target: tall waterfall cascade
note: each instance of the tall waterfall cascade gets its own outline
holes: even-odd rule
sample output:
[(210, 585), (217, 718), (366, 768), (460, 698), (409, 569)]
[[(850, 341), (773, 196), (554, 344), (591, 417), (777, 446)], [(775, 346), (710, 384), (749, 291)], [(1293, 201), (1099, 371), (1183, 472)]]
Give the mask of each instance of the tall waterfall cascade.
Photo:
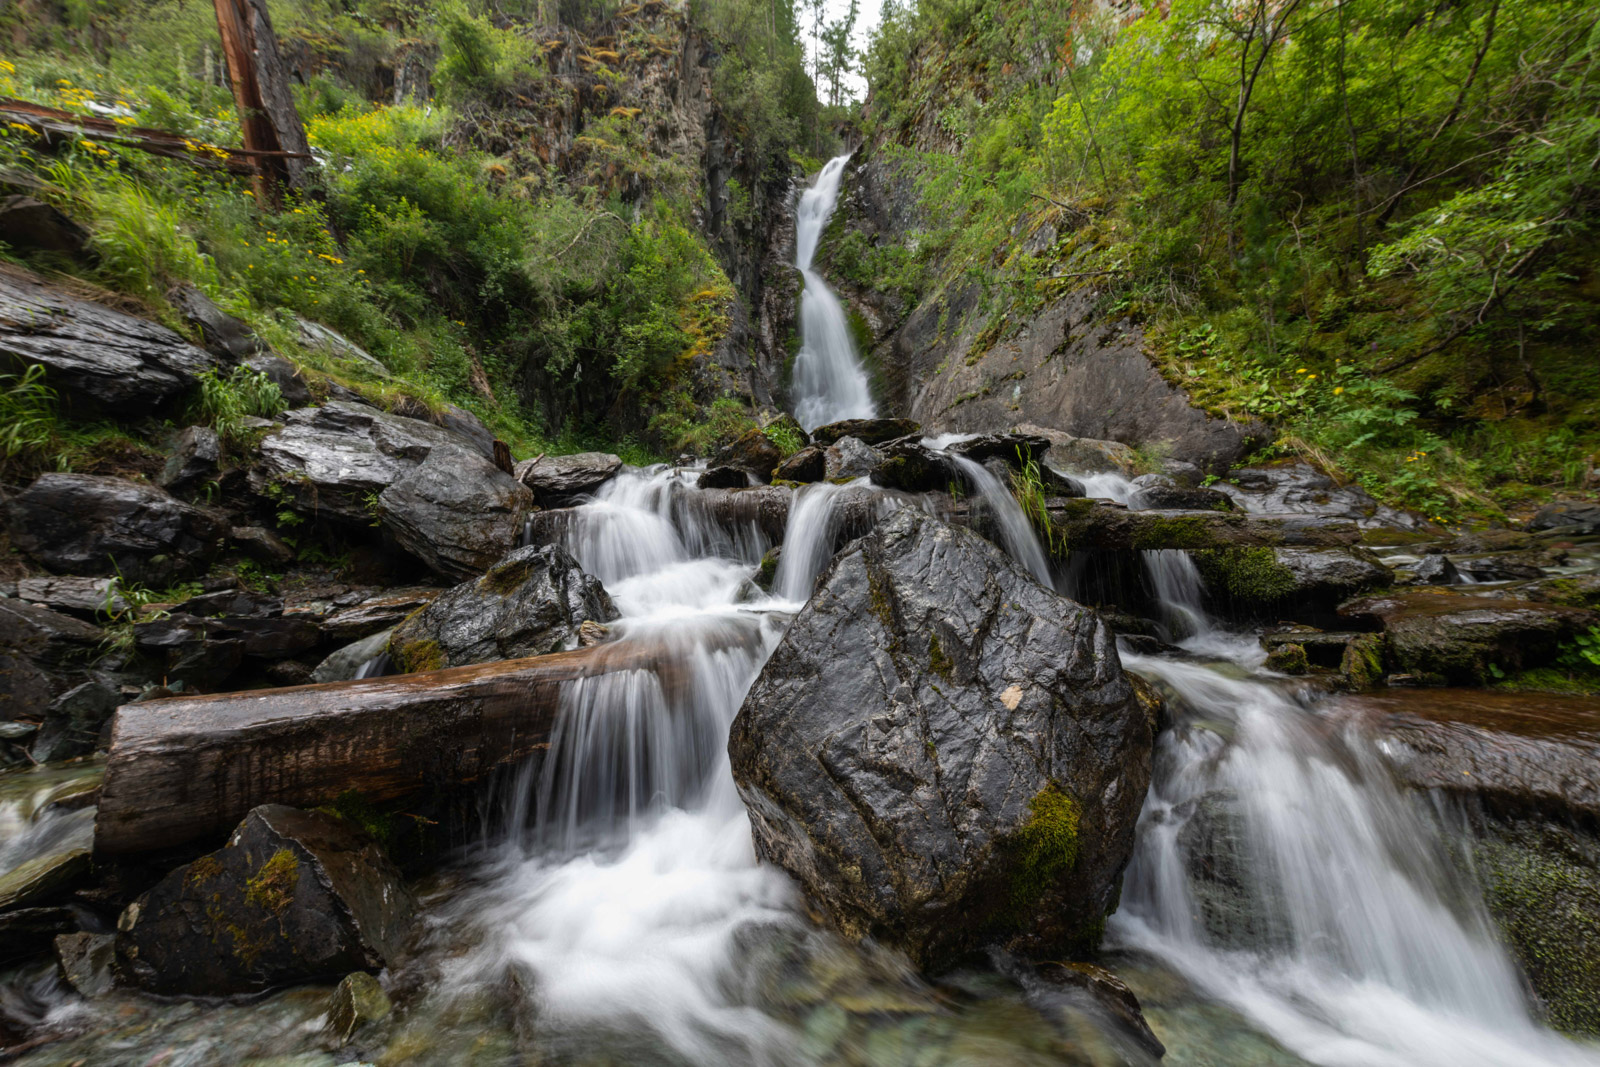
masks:
[(848, 155), (840, 155), (826, 163), (813, 185), (802, 193), (796, 211), (796, 265), (803, 279), (800, 313), (801, 348), (794, 362), (792, 390), (795, 402), (795, 417), (806, 430), (844, 419), (871, 418), (877, 415), (868, 377), (857, 352), (842, 302), (813, 267), (814, 256), (837, 203)]

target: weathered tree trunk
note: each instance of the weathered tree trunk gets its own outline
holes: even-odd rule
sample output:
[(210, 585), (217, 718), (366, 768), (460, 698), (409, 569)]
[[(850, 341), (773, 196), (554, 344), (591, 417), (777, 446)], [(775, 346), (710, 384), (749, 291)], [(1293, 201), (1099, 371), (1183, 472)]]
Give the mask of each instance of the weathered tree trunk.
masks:
[(678, 662), (651, 646), (625, 642), (569, 652), (362, 681), (163, 699), (127, 705), (118, 710), (96, 822), (95, 850), (107, 854), (125, 854), (219, 841), (255, 806), (269, 802), (312, 808), (353, 789), (374, 803), (392, 800), (430, 788), (479, 781), (497, 766), (544, 749), (556, 717), (561, 683), (599, 674), (644, 669), (657, 671), (670, 689), (677, 683)]
[(276, 153), (262, 157), (256, 191), (263, 204), (278, 205), (283, 186), (297, 187), (310, 160), (308, 141), (289, 88), (288, 77), (277, 48), (265, 0), (214, 0), (219, 29), (246, 150), (259, 153)]

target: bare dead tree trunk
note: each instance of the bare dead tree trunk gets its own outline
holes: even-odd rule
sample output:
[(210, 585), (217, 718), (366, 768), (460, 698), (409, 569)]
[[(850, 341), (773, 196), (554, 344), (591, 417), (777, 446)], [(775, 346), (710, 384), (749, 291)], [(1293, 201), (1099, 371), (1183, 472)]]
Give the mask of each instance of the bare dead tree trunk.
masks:
[(242, 140), (247, 151), (279, 154), (262, 156), (256, 186), (257, 196), (263, 204), (273, 208), (280, 204), (284, 187), (298, 187), (310, 161), (308, 142), (288, 85), (288, 77), (278, 50), (264, 0), (214, 0), (224, 55), (241, 124)]

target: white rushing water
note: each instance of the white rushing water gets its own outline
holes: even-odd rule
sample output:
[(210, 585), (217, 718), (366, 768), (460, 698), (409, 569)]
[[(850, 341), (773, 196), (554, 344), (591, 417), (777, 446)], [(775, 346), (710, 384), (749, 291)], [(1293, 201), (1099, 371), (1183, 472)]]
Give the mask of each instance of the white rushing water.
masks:
[(807, 430), (839, 420), (877, 416), (868, 378), (855, 347), (841, 301), (812, 266), (816, 250), (836, 204), (848, 154), (830, 160), (811, 187), (802, 193), (796, 212), (796, 265), (803, 277), (800, 316), (801, 349), (795, 358), (792, 383), (796, 418)]

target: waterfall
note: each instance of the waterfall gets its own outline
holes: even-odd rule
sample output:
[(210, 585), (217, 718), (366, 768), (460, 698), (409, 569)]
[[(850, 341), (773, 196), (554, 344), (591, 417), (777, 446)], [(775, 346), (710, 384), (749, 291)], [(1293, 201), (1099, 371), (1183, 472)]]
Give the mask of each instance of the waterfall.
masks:
[(829, 160), (812, 186), (802, 194), (796, 212), (796, 265), (803, 277), (800, 317), (801, 348), (795, 359), (792, 384), (796, 418), (807, 430), (839, 420), (877, 416), (866, 373), (857, 354), (842, 303), (811, 265), (824, 230), (835, 208), (848, 154)]
[(1143, 562), (1153, 586), (1169, 639), (1180, 639), (1198, 636), (1210, 630), (1213, 625), (1202, 607), (1204, 584), (1197, 567), (1189, 553), (1180, 549), (1153, 549), (1142, 551)]
[(978, 501), (989, 509), (999, 533), (1002, 547), (1046, 588), (1054, 588), (1049, 561), (1031, 521), (1008, 487), (995, 475), (982, 465), (965, 457), (947, 453), (947, 458), (951, 460), (976, 492)]
[[(1195, 662), (1125, 654), (1128, 669), (1154, 677), (1177, 694), (1178, 722), (1158, 739), (1154, 777), (1112, 935), (1127, 945), (1153, 953), (1188, 977), (1202, 991), (1232, 1005), (1295, 1052), (1318, 1064), (1385, 1067), (1594, 1063), (1594, 1055), (1540, 1028), (1529, 1013), (1517, 970), (1496, 938), (1482, 902), (1456, 865), (1438, 820), (1396, 786), (1371, 741), (1354, 731), (1344, 732), (1263, 682), (1232, 677)], [(1185, 825), (1198, 818), (1200, 833), (1186, 838)]]

